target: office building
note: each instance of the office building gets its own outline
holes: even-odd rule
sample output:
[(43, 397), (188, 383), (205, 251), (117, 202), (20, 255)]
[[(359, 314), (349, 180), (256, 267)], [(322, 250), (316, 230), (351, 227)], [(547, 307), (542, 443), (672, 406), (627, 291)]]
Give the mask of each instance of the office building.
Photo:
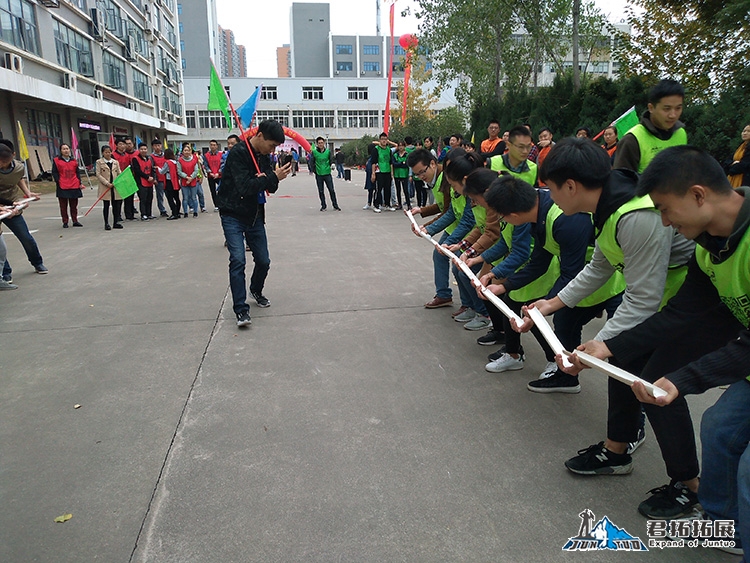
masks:
[(231, 30), (223, 28), (219, 25), (220, 67), (220, 72), (222, 77), (247, 77), (246, 52), (244, 46), (236, 44), (234, 34)]

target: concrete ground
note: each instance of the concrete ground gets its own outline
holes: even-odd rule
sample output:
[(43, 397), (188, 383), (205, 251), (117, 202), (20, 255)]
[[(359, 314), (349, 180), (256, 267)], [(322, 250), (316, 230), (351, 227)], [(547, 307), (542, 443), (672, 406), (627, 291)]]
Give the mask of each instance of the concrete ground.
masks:
[[(83, 219), (84, 228), (62, 230), (55, 198), (49, 194), (25, 212), (50, 272), (45, 277), (34, 273), (12, 233), (4, 232), (18, 290), (0, 292), (0, 561), (7, 562), (437, 562), (614, 561), (721, 562), (739, 559), (714, 550), (674, 548), (639, 554), (604, 551), (568, 555), (561, 548), (580, 528), (579, 512), (587, 508), (647, 542), (646, 521), (635, 510), (649, 489), (668, 482), (653, 435), (635, 455), (635, 469), (630, 476), (583, 478), (568, 473), (562, 461), (605, 436), (606, 382), (601, 374), (586, 372), (580, 395), (537, 395), (525, 389), (545, 364), (539, 346), (526, 337), (527, 365), (523, 371), (492, 375), (483, 369), (490, 348), (475, 345), (476, 336), (451, 320), (450, 309), (426, 310), (422, 305), (433, 296), (431, 246), (411, 234), (404, 214), (364, 212), (363, 173), (354, 171), (354, 183), (335, 182), (342, 212), (320, 212), (314, 181), (307, 173), (285, 180), (268, 205), (268, 229), (272, 266), (265, 292), (273, 305), (268, 310), (251, 306), (252, 328), (237, 329), (228, 292), (227, 255), (217, 212), (177, 221), (126, 222), (124, 230), (104, 232), (99, 206)], [(721, 391), (690, 398), (696, 424)], [(87, 190), (80, 206), (86, 210), (96, 198)], [(70, 513), (70, 521), (55, 524), (55, 517)]]

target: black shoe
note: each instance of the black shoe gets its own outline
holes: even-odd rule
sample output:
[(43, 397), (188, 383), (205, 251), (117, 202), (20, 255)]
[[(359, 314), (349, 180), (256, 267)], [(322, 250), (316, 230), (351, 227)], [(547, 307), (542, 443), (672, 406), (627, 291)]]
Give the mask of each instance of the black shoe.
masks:
[(194, 218), (198, 216), (198, 213), (196, 212), (194, 212), (193, 215)]
[(133, 221), (136, 219), (133, 217), (126, 217), (126, 220), (129, 221)]
[(629, 474), (632, 470), (632, 457), (627, 454), (617, 454), (606, 449), (603, 441), (584, 449), (578, 451), (578, 455), (566, 461), (565, 464), (566, 468), (572, 472), (582, 475), (604, 475)]
[[(506, 353), (506, 348), (507, 347), (503, 346), (496, 352), (488, 355), (488, 359), (490, 362), (494, 361), (498, 359), (504, 354)], [(525, 356), (524, 351), (522, 346), (521, 345), (519, 352), (520, 356), (526, 357)]]
[(573, 376), (558, 370), (555, 374), (549, 377), (532, 381), (527, 385), (527, 389), (533, 392), (542, 393), (569, 393), (571, 394), (580, 393), (581, 387), (577, 376)]
[(168, 213), (166, 211), (162, 211), (160, 214), (161, 217), (168, 217)]
[(326, 211), (326, 207), (321, 207), (320, 209), (321, 213), (322, 211)]
[(263, 293), (256, 292), (251, 290), (250, 292), (252, 297), (256, 300), (257, 305), (262, 308), (270, 307), (270, 301), (266, 297), (261, 294)]
[(72, 223), (73, 227), (83, 227), (83, 226), (80, 222), (76, 221), (75, 221)]
[(170, 220), (176, 220), (180, 218), (179, 215), (171, 215), (173, 216), (168, 216), (167, 218), (168, 222)]
[(335, 210), (340, 211), (341, 211), (341, 208), (339, 207), (334, 207)]
[(149, 219), (149, 217), (144, 215), (145, 216), (141, 216), (141, 221), (148, 221)]
[(672, 480), (669, 484), (648, 491), (652, 496), (642, 502), (638, 507), (638, 511), (644, 516), (648, 518), (661, 519), (671, 519), (686, 515), (692, 512), (699, 502), (696, 492), (694, 493), (680, 481)]
[(105, 229), (107, 231), (111, 230), (112, 228), (109, 224), (105, 224), (104, 230)]
[(114, 223), (113, 226), (114, 229), (123, 229), (123, 228), (122, 224), (118, 223)]
[(489, 331), (486, 335), (478, 338), (476, 342), (480, 345), (488, 346), (497, 344), (501, 344), (505, 342), (505, 337), (503, 331), (497, 331), (493, 329)]
[(67, 223), (63, 223), (63, 228), (69, 228), (69, 224), (66, 222)]
[(248, 312), (243, 312), (245, 313), (238, 314), (237, 317), (237, 326), (240, 327), (245, 327), (251, 325), (251, 320), (250, 316)]
[(189, 217), (188, 216), (188, 213), (184, 213), (183, 216), (185, 218)]

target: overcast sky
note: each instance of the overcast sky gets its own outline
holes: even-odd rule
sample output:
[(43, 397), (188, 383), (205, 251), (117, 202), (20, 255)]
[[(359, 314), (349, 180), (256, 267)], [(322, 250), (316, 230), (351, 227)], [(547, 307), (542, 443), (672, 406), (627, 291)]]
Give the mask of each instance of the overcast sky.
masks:
[[(265, 0), (217, 0), (218, 24), (234, 32), (236, 43), (246, 46), (247, 54), (248, 76), (255, 77), (273, 77), (277, 76), (276, 55), (276, 48), (290, 42), (290, 11), (292, 0), (276, 0), (272, 2)], [(376, 35), (376, 0), (328, 0), (331, 7), (331, 30), (334, 35), (356, 34), (367, 35)], [(409, 7), (414, 14), (416, 3), (412, 0), (397, 0), (396, 4), (395, 33), (396, 37), (406, 33), (417, 33), (418, 22), (413, 16), (402, 18), (400, 12)], [(626, 0), (594, 0), (611, 21), (618, 21), (624, 14)], [(385, 35), (389, 34), (388, 14), (389, 4), (386, 0), (381, 3), (381, 32)], [(302, 4), (313, 0), (295, 0)], [(262, 13), (262, 19), (257, 16)]]

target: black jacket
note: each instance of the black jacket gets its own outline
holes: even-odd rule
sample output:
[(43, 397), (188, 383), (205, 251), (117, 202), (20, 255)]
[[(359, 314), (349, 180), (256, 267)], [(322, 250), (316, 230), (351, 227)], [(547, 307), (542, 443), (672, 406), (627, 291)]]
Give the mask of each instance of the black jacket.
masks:
[(273, 170), (269, 156), (253, 152), (263, 175), (258, 177), (256, 167), (245, 143), (238, 143), (229, 153), (224, 166), (221, 183), (217, 196), (217, 202), (221, 215), (230, 216), (249, 224), (254, 224), (258, 217), (262, 217), (262, 207), (258, 201), (258, 194), (264, 191), (276, 193), (279, 181)]

